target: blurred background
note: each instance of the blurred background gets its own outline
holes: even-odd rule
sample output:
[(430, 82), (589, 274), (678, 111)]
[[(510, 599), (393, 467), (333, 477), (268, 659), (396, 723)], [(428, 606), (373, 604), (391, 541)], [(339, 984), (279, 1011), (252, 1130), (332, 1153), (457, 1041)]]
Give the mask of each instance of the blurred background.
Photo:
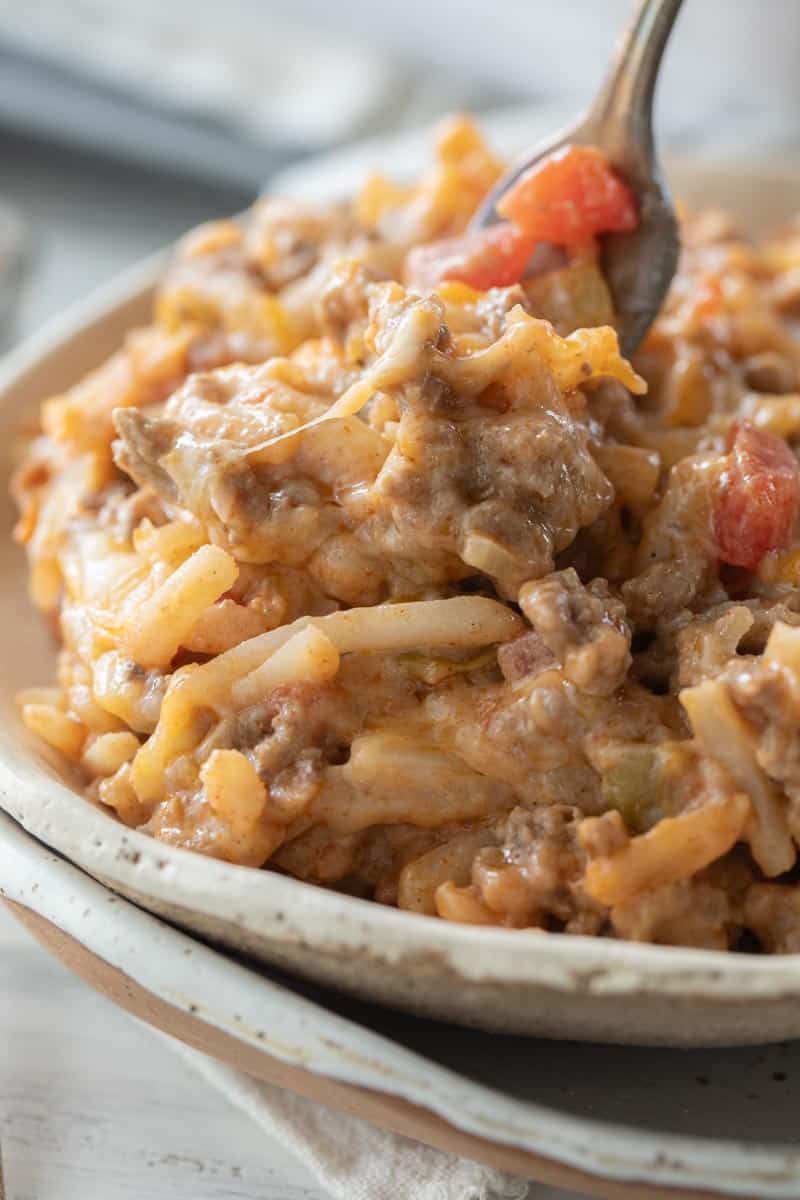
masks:
[[(241, 208), (286, 165), (352, 142), (425, 125), (457, 107), (485, 111), (528, 104), (531, 140), (580, 108), (596, 86), (631, 3), (627, 0), (505, 0), (501, 6), (477, 0), (288, 0), (0, 0), (0, 204), (0, 316), (7, 344), (192, 223)], [(742, 154), (800, 150), (800, 72), (800, 3), (796, 0), (687, 0), (670, 48), (659, 97), (659, 136), (673, 150)], [(21, 293), (19, 247), (26, 233), (30, 267), (28, 285)]]

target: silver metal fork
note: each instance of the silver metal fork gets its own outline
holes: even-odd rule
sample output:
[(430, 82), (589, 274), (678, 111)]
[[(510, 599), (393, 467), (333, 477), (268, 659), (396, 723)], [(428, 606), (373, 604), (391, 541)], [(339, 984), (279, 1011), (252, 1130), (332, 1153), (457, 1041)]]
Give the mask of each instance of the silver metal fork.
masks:
[(591, 107), (575, 124), (555, 134), (521, 156), (495, 185), (473, 218), (472, 227), (476, 229), (497, 222), (496, 203), (515, 181), (538, 161), (569, 145), (591, 145), (599, 148), (632, 189), (639, 205), (639, 223), (634, 233), (607, 235), (602, 242), (602, 265), (614, 299), (622, 348), (628, 356), (639, 344), (657, 314), (676, 269), (679, 250), (677, 222), (669, 193), (663, 179), (655, 151), (652, 124), (653, 98), (662, 56), (683, 0), (638, 0), (632, 19), (617, 48), (612, 65)]

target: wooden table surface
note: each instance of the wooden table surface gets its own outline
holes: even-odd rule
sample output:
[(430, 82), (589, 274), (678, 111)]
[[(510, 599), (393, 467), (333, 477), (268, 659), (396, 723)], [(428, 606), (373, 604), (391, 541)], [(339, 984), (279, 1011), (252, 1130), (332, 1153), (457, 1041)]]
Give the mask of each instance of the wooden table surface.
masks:
[(0, 1129), (7, 1200), (191, 1200), (322, 1200), (324, 1194), (307, 1171), (188, 1068), (148, 1031), (94, 992), (48, 955), (0, 908)]

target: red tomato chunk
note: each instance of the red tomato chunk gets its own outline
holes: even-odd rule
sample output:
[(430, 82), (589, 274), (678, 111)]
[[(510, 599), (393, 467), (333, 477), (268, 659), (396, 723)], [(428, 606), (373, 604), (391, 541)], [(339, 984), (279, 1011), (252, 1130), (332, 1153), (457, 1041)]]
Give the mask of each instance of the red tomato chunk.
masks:
[(444, 280), (460, 281), (478, 290), (484, 291), (494, 287), (508, 287), (520, 281), (535, 246), (535, 239), (504, 223), (470, 234), (445, 239), (414, 248), (407, 256), (405, 274), (409, 284), (421, 288), (432, 288)]
[(766, 553), (787, 546), (791, 537), (800, 499), (797, 457), (783, 440), (744, 422), (733, 427), (729, 440), (729, 464), (721, 476), (713, 505), (713, 529), (719, 559), (728, 564), (756, 571)]
[(498, 213), (537, 240), (563, 245), (579, 243), (604, 232), (629, 232), (636, 228), (638, 219), (635, 199), (630, 189), (614, 171), (599, 150), (592, 147), (572, 146), (547, 158), (524, 173), (497, 205)]

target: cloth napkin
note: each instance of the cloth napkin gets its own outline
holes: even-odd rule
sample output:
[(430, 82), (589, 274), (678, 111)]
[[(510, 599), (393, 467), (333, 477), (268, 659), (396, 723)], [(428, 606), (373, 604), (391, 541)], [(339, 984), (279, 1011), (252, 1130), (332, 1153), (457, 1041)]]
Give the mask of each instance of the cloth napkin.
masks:
[(157, 1034), (193, 1069), (269, 1135), (298, 1157), (334, 1200), (526, 1200), (547, 1200), (567, 1195), (547, 1188), (531, 1191), (525, 1181), (382, 1130), (365, 1121), (333, 1110), (233, 1069), (165, 1035)]
[(264, 0), (227, 0), (224, 4), (177, 0), (0, 0), (0, 125), (21, 134), (183, 174), (190, 178), (256, 187), (275, 169), (289, 161), (369, 134), (430, 123), (445, 112), (492, 95), (443, 71), (430, 72), (396, 58), (390, 47), (380, 49), (362, 40), (359, 21), (329, 29)]
[(0, 0), (0, 43), (93, 81), (136, 94), (155, 103), (247, 128), (256, 136), (315, 147), (332, 143), (363, 130), (402, 87), (402, 79), (392, 63), (371, 52), (345, 31), (335, 35), (277, 20), (273, 12), (243, 0), (198, 7), (195, 0), (68, 0)]

